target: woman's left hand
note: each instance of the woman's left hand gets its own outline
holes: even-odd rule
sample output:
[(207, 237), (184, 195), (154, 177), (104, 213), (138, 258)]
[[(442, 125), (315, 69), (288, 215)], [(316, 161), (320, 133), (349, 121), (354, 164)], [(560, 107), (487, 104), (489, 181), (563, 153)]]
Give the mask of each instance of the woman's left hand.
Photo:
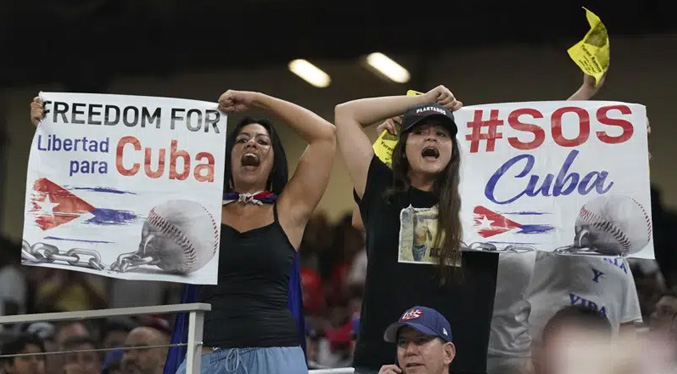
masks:
[(249, 110), (253, 105), (256, 98), (257, 92), (245, 91), (228, 90), (220, 96), (218, 103), (219, 103), (219, 109), (225, 112), (240, 112)]

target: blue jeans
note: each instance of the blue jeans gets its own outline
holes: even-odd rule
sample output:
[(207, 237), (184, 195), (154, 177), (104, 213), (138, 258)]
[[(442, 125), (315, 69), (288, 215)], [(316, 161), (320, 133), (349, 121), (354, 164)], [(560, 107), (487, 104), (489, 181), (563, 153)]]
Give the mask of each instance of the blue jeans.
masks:
[[(296, 374), (307, 374), (308, 370), (303, 350), (299, 345), (295, 347), (240, 348), (219, 349), (210, 353), (202, 355), (201, 366), (201, 374), (266, 374), (273, 373)], [(186, 360), (184, 360), (177, 370), (177, 374), (186, 374)]]

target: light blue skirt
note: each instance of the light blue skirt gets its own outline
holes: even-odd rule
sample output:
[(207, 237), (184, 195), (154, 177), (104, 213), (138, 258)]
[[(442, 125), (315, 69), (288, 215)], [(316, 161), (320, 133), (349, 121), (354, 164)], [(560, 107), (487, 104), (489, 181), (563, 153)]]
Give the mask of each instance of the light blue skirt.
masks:
[[(307, 374), (308, 370), (303, 349), (299, 346), (294, 347), (239, 348), (221, 349), (202, 355), (201, 366), (201, 374), (272, 374), (276, 373), (287, 374)], [(177, 370), (177, 374), (186, 374), (186, 360), (184, 360)]]

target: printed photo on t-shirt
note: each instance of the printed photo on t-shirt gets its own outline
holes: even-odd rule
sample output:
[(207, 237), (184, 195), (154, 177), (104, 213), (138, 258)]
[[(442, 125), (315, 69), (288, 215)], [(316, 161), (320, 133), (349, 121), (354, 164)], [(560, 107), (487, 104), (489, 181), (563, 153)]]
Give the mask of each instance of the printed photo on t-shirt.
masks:
[(439, 249), (436, 245), (438, 211), (436, 207), (428, 208), (416, 208), (410, 206), (401, 211), (400, 216), (400, 230), (399, 241), (398, 262), (405, 263), (433, 265), (438, 263)]

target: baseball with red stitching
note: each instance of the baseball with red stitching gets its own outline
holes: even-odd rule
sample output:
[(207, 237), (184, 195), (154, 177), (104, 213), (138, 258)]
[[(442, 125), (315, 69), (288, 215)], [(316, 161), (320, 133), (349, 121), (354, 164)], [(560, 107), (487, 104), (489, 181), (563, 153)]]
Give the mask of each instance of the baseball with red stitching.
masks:
[(219, 226), (210, 212), (197, 202), (185, 200), (171, 200), (155, 206), (151, 211), (143, 226), (141, 242), (139, 246), (139, 253), (144, 257), (150, 257), (154, 259), (157, 266), (167, 272), (185, 274), (194, 272), (205, 266), (215, 256), (219, 242)]
[(612, 195), (599, 197), (588, 202), (581, 208), (575, 224), (576, 236), (582, 239), (578, 246), (587, 247), (603, 255), (615, 256), (633, 254), (642, 250), (650, 242), (652, 235), (652, 225), (650, 215), (642, 205), (631, 197), (618, 195)]

